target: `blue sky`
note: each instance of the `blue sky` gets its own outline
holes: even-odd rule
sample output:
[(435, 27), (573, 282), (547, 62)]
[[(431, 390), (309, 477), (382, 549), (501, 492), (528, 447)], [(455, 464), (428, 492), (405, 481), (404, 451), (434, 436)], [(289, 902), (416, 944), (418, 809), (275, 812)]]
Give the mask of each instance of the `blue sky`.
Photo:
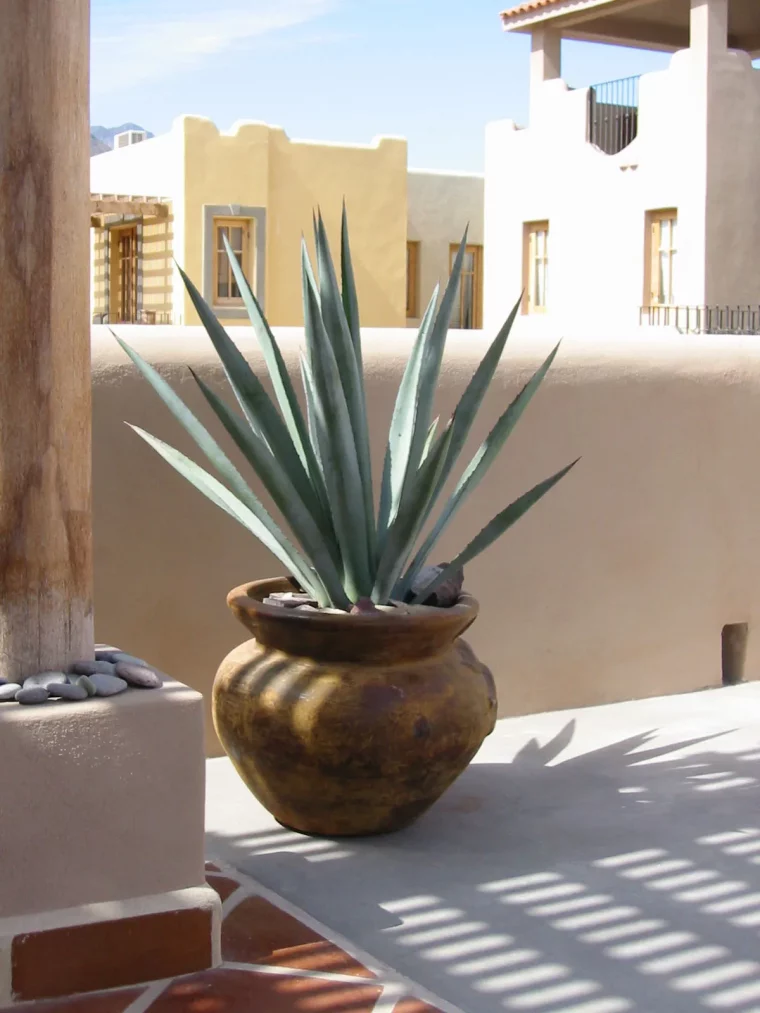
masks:
[[(482, 172), (484, 124), (498, 118), (526, 121), (529, 40), (502, 32), (497, 12), (508, 4), (492, 0), (93, 0), (92, 77), (92, 122), (110, 127), (131, 120), (158, 134), (167, 130), (175, 117), (186, 112), (210, 117), (224, 130), (240, 119), (260, 120), (283, 127), (291, 137), (365, 143), (382, 134), (407, 137), (411, 167)], [(578, 43), (563, 44), (564, 78), (577, 87), (666, 66), (667, 55)]]

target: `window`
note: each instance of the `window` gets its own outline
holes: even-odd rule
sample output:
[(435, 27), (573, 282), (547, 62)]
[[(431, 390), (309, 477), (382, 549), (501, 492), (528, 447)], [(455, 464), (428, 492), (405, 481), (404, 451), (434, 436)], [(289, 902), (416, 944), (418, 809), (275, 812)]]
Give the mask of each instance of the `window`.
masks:
[(530, 314), (547, 312), (548, 260), (549, 223), (545, 221), (524, 223), (524, 252), (523, 283), (524, 287), (523, 312)]
[(420, 243), (416, 241), (407, 241), (406, 304), (406, 318), (415, 319), (419, 317), (419, 273)]
[(232, 218), (214, 218), (214, 283), (213, 292), (215, 305), (220, 306), (232, 305), (237, 306), (242, 305), (242, 297), (233, 275), (232, 266), (225, 248), (224, 239), (226, 237), (241, 267), (246, 278), (250, 281), (252, 277), (251, 266), (251, 241), (252, 223), (250, 219)]
[(646, 304), (652, 306), (662, 305), (667, 306), (675, 304), (675, 271), (677, 248), (677, 211), (672, 209), (652, 211), (647, 214), (645, 300)]
[[(451, 326), (455, 328), (468, 329), (476, 329), (482, 326), (481, 317), (482, 295), (482, 245), (467, 245), (465, 252), (459, 290), (453, 309)], [(459, 248), (459, 244), (450, 244), (450, 273)]]

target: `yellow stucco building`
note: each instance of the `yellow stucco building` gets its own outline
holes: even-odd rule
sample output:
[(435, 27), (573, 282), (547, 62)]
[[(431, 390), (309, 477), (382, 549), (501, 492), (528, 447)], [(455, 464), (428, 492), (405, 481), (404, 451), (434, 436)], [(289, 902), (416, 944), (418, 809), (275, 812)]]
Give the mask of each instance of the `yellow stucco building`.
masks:
[(221, 236), (226, 232), (271, 323), (282, 326), (302, 324), (299, 240), (305, 234), (313, 254), (312, 213), (320, 205), (335, 256), (339, 250), (341, 205), (344, 198), (348, 209), (352, 249), (363, 323), (368, 326), (400, 327), (406, 324), (407, 146), (404, 139), (382, 138), (367, 146), (291, 141), (282, 129), (259, 123), (243, 123), (222, 134), (210, 120), (186, 115), (175, 122), (170, 133), (98, 155), (91, 160), (92, 218), (93, 319), (97, 322), (126, 322), (195, 324), (199, 322), (173, 260), (181, 264), (225, 324), (245, 323), (245, 311), (231, 276)]

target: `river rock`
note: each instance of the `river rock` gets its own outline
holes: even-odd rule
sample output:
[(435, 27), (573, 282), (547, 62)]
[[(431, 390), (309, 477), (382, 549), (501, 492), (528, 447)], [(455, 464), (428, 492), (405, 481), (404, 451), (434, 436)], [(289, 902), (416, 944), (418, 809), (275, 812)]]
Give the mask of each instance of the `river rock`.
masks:
[(118, 655), (122, 653), (115, 648), (107, 647), (103, 645), (96, 645), (95, 652), (95, 659), (99, 661), (105, 661), (111, 663), (115, 663), (118, 659)]
[(59, 698), (70, 701), (79, 701), (87, 699), (89, 695), (86, 687), (79, 684), (65, 683), (67, 684), (52, 684), (47, 687), (48, 692), (51, 697)]
[(152, 667), (145, 660), (122, 651), (113, 651), (112, 656), (114, 664), (124, 662), (148, 668)]
[(95, 688), (96, 696), (107, 697), (123, 692), (128, 688), (127, 682), (123, 679), (110, 674), (100, 673), (95, 673), (88, 676), (89, 680)]
[(36, 674), (26, 677), (23, 681), (23, 688), (28, 689), (37, 687), (46, 688), (52, 684), (64, 684), (68, 682), (68, 676), (64, 673), (60, 671), (49, 671)]
[(82, 675), (91, 676), (95, 674), (114, 675), (115, 663), (103, 660), (86, 660), (74, 662), (70, 667), (71, 672), (77, 675)]
[(48, 689), (43, 686), (38, 685), (28, 686), (24, 685), (16, 694), (15, 699), (19, 704), (28, 705), (40, 704), (46, 702), (49, 697)]
[(20, 684), (14, 683), (6, 683), (0, 687), (0, 703), (15, 701), (16, 693), (22, 688)]
[(162, 680), (155, 671), (146, 666), (124, 661), (119, 661), (115, 667), (115, 675), (123, 680), (130, 685), (135, 687), (152, 689), (162, 686)]
[(87, 695), (91, 697), (96, 696), (96, 689), (89, 676), (81, 676), (76, 679), (76, 685), (84, 688)]

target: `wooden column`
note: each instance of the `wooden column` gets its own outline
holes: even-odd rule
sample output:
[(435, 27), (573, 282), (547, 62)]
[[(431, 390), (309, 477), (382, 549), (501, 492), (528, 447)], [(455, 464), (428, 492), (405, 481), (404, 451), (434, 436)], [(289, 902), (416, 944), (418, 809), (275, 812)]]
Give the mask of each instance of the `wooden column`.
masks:
[(0, 0), (0, 676), (10, 680), (41, 670), (58, 669), (72, 660), (89, 656), (93, 650), (91, 527), (91, 415), (89, 299), (89, 0)]

